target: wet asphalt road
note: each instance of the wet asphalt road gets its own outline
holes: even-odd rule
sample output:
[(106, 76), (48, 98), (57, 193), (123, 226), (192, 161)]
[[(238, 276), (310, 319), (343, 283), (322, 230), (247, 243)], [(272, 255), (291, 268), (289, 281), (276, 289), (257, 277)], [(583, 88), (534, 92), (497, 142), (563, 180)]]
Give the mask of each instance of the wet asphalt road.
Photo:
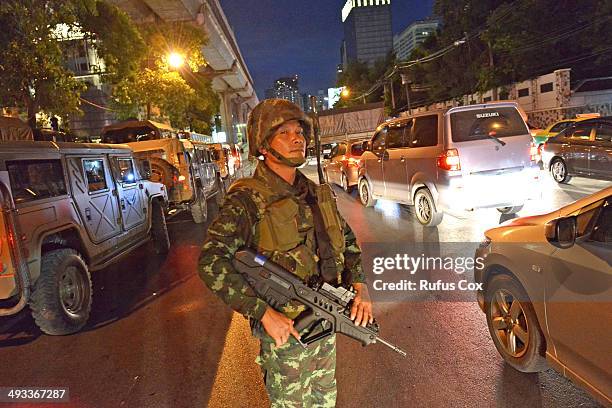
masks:
[[(207, 290), (197, 276), (196, 264), (206, 227), (194, 225), (185, 213), (170, 220), (172, 250), (166, 258), (153, 256), (146, 246), (122, 261), (93, 275), (94, 300), (91, 321), (81, 333), (63, 337), (42, 336), (27, 313), (0, 319), (0, 359), (2, 366), (1, 386), (44, 386), (69, 387), (71, 403), (50, 406), (103, 407), (263, 407), (268, 403), (255, 359), (258, 344), (249, 337), (247, 323), (241, 316), (233, 314)], [(375, 304), (375, 314), (382, 327), (382, 336), (407, 350), (408, 358), (403, 358), (378, 344), (363, 348), (355, 342), (340, 336), (338, 342), (338, 407), (598, 407), (586, 393), (552, 370), (537, 374), (520, 373), (504, 365), (490, 339), (484, 317), (473, 297), (473, 301), (459, 302), (429, 301)], [(353, 228), (360, 242), (480, 241), (484, 230), (500, 223), (500, 215), (493, 209), (445, 219), (437, 229), (423, 229), (414, 219), (411, 208), (381, 201), (374, 208), (364, 209), (355, 197), (336, 189), (341, 212)], [(544, 176), (544, 200), (526, 206), (521, 215), (551, 210), (604, 187), (610, 183), (575, 178), (571, 185), (560, 188)], [(304, 173), (314, 175), (314, 168), (305, 168)]]

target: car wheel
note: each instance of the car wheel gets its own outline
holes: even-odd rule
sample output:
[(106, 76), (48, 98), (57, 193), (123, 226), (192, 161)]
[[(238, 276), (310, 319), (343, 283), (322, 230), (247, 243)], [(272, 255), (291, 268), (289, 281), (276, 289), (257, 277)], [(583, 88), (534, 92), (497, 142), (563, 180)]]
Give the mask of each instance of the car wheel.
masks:
[(45, 333), (51, 335), (66, 335), (79, 331), (86, 323), (90, 315), (92, 299), (92, 287), (91, 280), (87, 265), (79, 253), (73, 249), (65, 248), (46, 252), (42, 257), (40, 276), (37, 280), (30, 301), (30, 308), (37, 326)]
[(553, 178), (557, 183), (565, 184), (569, 182), (571, 178), (568, 174), (567, 169), (566, 163), (561, 159), (557, 158), (551, 163), (550, 167), (550, 171)]
[(430, 192), (427, 188), (422, 188), (417, 191), (414, 200), (415, 214), (418, 220), (422, 225), (430, 227), (436, 226), (440, 224), (443, 218), (443, 213), (437, 210), (432, 196)]
[(497, 208), (498, 211), (503, 214), (515, 214), (522, 210), (524, 206), (525, 205), (519, 205), (517, 206), (501, 207)]
[(522, 372), (538, 372), (546, 369), (545, 352), (545, 340), (540, 328), (534, 309), (528, 296), (516, 279), (507, 275), (501, 274), (494, 276), (489, 280), (485, 294), (485, 311), (490, 334), (499, 353), (510, 366)]
[(372, 196), (369, 184), (366, 178), (362, 178), (359, 183), (359, 195), (361, 203), (366, 207), (371, 207), (375, 205), (376, 201)]
[(201, 224), (206, 222), (208, 213), (207, 202), (204, 192), (201, 188), (197, 188), (197, 196), (196, 200), (192, 203), (190, 207), (191, 213), (193, 219), (196, 224)]
[(353, 190), (353, 186), (349, 186), (348, 183), (348, 179), (345, 173), (343, 173), (345, 172), (341, 173), (341, 186), (344, 191), (350, 194)]
[(151, 234), (154, 250), (156, 254), (164, 254), (168, 252), (170, 248), (170, 242), (163, 207), (155, 200), (152, 204), (152, 217)]

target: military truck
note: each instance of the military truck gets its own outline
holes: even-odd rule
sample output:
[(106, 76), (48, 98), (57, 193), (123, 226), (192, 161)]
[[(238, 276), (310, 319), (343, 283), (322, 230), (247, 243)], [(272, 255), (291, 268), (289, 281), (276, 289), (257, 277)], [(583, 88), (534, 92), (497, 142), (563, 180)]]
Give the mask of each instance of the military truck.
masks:
[(129, 120), (105, 127), (102, 132), (102, 143), (125, 143), (133, 149), (136, 156), (147, 159), (151, 165), (152, 180), (163, 183), (167, 187), (171, 213), (183, 210), (189, 210), (195, 223), (204, 223), (208, 217), (208, 201), (213, 197), (220, 203), (224, 195), (224, 188), (222, 174), (214, 162), (211, 154), (205, 144), (180, 138), (183, 133), (177, 131), (167, 125), (151, 121), (141, 121)]
[(28, 304), (36, 323), (45, 334), (58, 335), (74, 333), (85, 325), (89, 317), (92, 301), (92, 286), (90, 272), (102, 269), (150, 241), (156, 253), (163, 254), (169, 250), (170, 244), (165, 219), (165, 209), (168, 204), (166, 188), (163, 184), (149, 181), (139, 172), (131, 149), (123, 145), (113, 145), (27, 141), (0, 141), (0, 300), (4, 303), (0, 316), (16, 314)]

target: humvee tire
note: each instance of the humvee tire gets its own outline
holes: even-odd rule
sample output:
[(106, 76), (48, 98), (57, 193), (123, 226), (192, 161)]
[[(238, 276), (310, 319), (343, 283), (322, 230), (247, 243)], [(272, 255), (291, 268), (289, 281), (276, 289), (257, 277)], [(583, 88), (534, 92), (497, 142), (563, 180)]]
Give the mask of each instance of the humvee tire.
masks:
[(191, 203), (190, 208), (191, 214), (195, 224), (200, 224), (206, 222), (208, 215), (207, 201), (204, 193), (201, 188), (198, 188), (196, 192), (197, 196), (196, 200)]
[(92, 296), (92, 286), (91, 279), (87, 265), (78, 252), (73, 249), (65, 248), (50, 251), (42, 255), (41, 270), (40, 275), (36, 282), (30, 301), (30, 308), (37, 326), (45, 333), (51, 335), (65, 335), (77, 332), (86, 324), (91, 310)]
[(153, 201), (152, 205), (151, 214), (152, 219), (151, 232), (154, 250), (156, 254), (166, 254), (170, 248), (169, 236), (163, 208), (158, 201)]
[(219, 175), (216, 182), (217, 184), (217, 192), (215, 196), (215, 200), (217, 204), (219, 207), (223, 204), (226, 193), (226, 189), (225, 184), (223, 180)]

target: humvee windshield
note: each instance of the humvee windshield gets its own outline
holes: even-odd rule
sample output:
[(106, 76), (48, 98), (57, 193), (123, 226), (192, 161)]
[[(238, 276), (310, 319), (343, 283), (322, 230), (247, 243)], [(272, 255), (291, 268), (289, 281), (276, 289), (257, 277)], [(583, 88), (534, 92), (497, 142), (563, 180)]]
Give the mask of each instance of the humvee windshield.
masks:
[(22, 160), (18, 161), (9, 161), (6, 166), (9, 174), (12, 193), (16, 204), (48, 198), (67, 194), (63, 170), (60, 160)]

